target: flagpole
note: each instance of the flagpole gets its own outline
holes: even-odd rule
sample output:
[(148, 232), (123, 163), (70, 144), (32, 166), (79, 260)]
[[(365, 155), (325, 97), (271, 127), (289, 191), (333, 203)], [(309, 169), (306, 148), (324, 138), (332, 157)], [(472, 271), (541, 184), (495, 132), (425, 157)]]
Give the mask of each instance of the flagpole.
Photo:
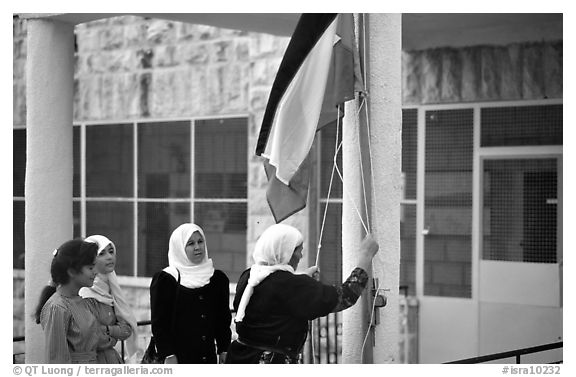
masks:
[[(358, 209), (362, 217), (366, 218), (366, 213), (363, 205), (355, 205), (364, 203), (360, 157), (360, 124), (358, 116), (358, 100), (346, 102), (342, 128), (343, 132), (343, 184), (342, 237), (342, 267), (343, 279), (345, 279), (355, 267), (360, 243), (365, 234), (362, 222), (358, 215)], [(368, 323), (369, 319), (369, 314), (367, 309), (369, 305), (369, 295), (363, 294), (356, 304), (351, 308), (344, 311), (342, 315), (343, 326), (342, 353), (342, 362), (346, 364), (368, 363), (372, 362), (371, 341), (362, 353), (365, 335), (369, 329)], [(357, 39), (361, 32), (359, 25), (359, 19), (356, 14), (354, 20)], [(356, 44), (360, 47), (361, 43)]]

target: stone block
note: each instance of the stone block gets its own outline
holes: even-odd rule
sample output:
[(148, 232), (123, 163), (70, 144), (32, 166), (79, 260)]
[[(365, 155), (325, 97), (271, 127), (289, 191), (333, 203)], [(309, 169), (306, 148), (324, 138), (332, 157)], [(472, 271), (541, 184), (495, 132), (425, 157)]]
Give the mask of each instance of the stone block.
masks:
[(26, 20), (21, 19), (17, 18), (13, 18), (13, 38), (26, 38), (27, 32), (27, 24)]
[(460, 56), (457, 50), (453, 49), (444, 49), (442, 53), (442, 64), (441, 91), (441, 98), (442, 102), (456, 102), (460, 101), (460, 93), (462, 77), (462, 70)]
[(148, 25), (146, 37), (147, 42), (153, 45), (164, 45), (175, 44), (176, 40), (176, 32), (175, 23), (170, 21), (162, 20), (151, 20)]
[(283, 56), (289, 38), (281, 37), (274, 36), (269, 34), (251, 34), (250, 44), (251, 58), (263, 58), (273, 56)]
[(199, 25), (194, 25), (196, 30), (196, 34), (197, 34), (199, 40), (204, 40), (204, 41), (216, 39), (220, 37), (222, 31), (223, 30), (212, 26), (205, 25), (201, 25), (197, 24)]
[(140, 58), (135, 50), (127, 49), (122, 50), (107, 54), (105, 58), (107, 62), (106, 67), (107, 72), (126, 72), (135, 71), (139, 65)]
[(438, 49), (431, 49), (424, 52), (422, 56), (422, 78), (421, 82), (422, 88), (422, 103), (438, 103), (441, 98), (441, 51)]
[(147, 41), (147, 33), (148, 29), (147, 24), (140, 22), (136, 22), (134, 23), (127, 23), (124, 27), (124, 42), (126, 47), (131, 48), (141, 48), (145, 46)]
[(209, 111), (208, 108), (209, 99), (207, 94), (208, 92), (208, 77), (207, 69), (203, 66), (193, 66), (190, 71), (190, 92), (191, 90), (190, 99), (190, 109), (189, 107), (190, 114), (197, 115), (205, 114)]
[(13, 319), (16, 320), (23, 321), (25, 313), (24, 312), (24, 299), (22, 298), (18, 298), (14, 297), (13, 300)]
[(252, 61), (250, 68), (250, 81), (251, 85), (255, 87), (262, 86), (272, 86), (272, 85), (277, 74), (281, 59), (275, 58), (271, 59), (260, 59)]
[[(250, 188), (256, 191), (263, 190), (266, 188), (268, 182), (266, 176), (264, 168), (261, 160), (250, 164), (248, 169), (249, 175), (248, 180)], [(260, 195), (260, 193), (257, 194)]]
[(245, 79), (247, 71), (245, 67), (239, 64), (232, 64), (230, 65), (216, 65), (208, 68), (208, 92), (209, 108), (213, 113), (246, 111), (248, 108), (247, 102), (248, 94), (248, 85)]
[(124, 47), (124, 28), (119, 26), (113, 27), (109, 26), (101, 29), (100, 32), (100, 48), (104, 50), (116, 50)]
[(140, 87), (138, 77), (138, 75), (134, 73), (124, 74), (116, 75), (116, 79), (114, 82), (114, 119), (120, 119), (133, 118), (138, 116), (140, 95), (139, 91)]
[(421, 62), (420, 58), (422, 54), (418, 51), (412, 51), (408, 52), (402, 52), (402, 90), (403, 104), (412, 103), (416, 104), (420, 102), (420, 84)]
[(234, 49), (233, 51), (234, 45), (230, 39), (225, 41), (219, 41), (214, 43), (211, 51), (212, 55), (211, 62), (222, 63), (227, 62), (233, 59), (234, 53)]
[(152, 74), (148, 72), (139, 75), (139, 87), (140, 85), (139, 92), (140, 93), (139, 110), (140, 116), (145, 117), (150, 116), (150, 108), (151, 98), (152, 87), (151, 89), (152, 81)]
[(154, 60), (153, 65), (155, 68), (159, 68), (172, 67), (177, 65), (178, 63), (175, 57), (176, 51), (176, 46), (172, 45), (162, 45), (154, 48)]
[(229, 29), (222, 28), (220, 31), (220, 36), (223, 38), (229, 38), (231, 39), (249, 35), (249, 33), (248, 32), (243, 30)]
[(27, 46), (26, 39), (24, 38), (14, 38), (13, 43), (13, 60), (21, 59), (25, 59), (27, 55)]
[(26, 62), (25, 58), (21, 58), (23, 59), (13, 59), (13, 82), (18, 81), (24, 81), (26, 78)]
[(176, 37), (178, 42), (188, 42), (193, 41), (197, 39), (197, 32), (195, 24), (186, 23), (182, 23), (178, 22), (180, 23), (176, 23)]
[(137, 68), (147, 69), (148, 68), (152, 68), (154, 56), (154, 51), (153, 49), (145, 48), (141, 48), (136, 51), (136, 56), (138, 60)]
[(558, 41), (545, 44), (544, 57), (544, 68), (545, 98), (562, 98), (563, 94), (563, 41)]
[(77, 49), (78, 53), (84, 53), (92, 51), (98, 51), (100, 48), (100, 39), (99, 30), (90, 28), (82, 27), (84, 24), (76, 26), (76, 39)]
[(539, 43), (524, 44), (523, 53), (523, 81), (523, 99), (539, 99), (545, 97), (544, 86), (544, 62), (543, 55), (544, 51), (543, 44)]
[(500, 76), (500, 100), (516, 100), (521, 99), (522, 93), (522, 75), (520, 55), (521, 49), (519, 44), (514, 44), (504, 47), (494, 47), (495, 59), (499, 62)]
[(25, 84), (22, 79), (18, 81), (13, 83), (13, 125), (26, 125), (26, 89)]
[(80, 97), (78, 101), (79, 105), (78, 113), (79, 119), (100, 119), (101, 96), (100, 94), (102, 77), (99, 75), (89, 75), (91, 76), (81, 77), (79, 80), (77, 96)]
[(234, 59), (238, 61), (249, 61), (250, 57), (250, 41), (247, 39), (243, 38), (239, 38), (235, 41), (234, 50)]
[(207, 64), (210, 60), (211, 49), (212, 45), (208, 43), (189, 43), (187, 44), (180, 44), (177, 49), (175, 55), (175, 59), (179, 64), (196, 65), (202, 65)]
[(480, 70), (481, 68), (480, 63), (479, 52), (477, 48), (464, 48), (460, 50), (462, 67), (462, 76), (461, 99), (466, 102), (478, 100)]
[(101, 105), (100, 112), (97, 119), (109, 119), (113, 117), (114, 109), (115, 106), (114, 101), (114, 91), (115, 75), (107, 74), (102, 75), (101, 88), (101, 93), (100, 91), (101, 99)]
[(264, 112), (267, 104), (271, 88), (264, 89), (251, 89), (249, 95), (250, 101), (249, 99), (250, 109), (253, 112)]
[(190, 69), (182, 69), (174, 72), (175, 76), (174, 89), (176, 102), (175, 105), (175, 115), (184, 116), (191, 113), (192, 93), (192, 86)]
[(163, 117), (174, 112), (174, 104), (176, 100), (174, 91), (175, 79), (174, 71), (159, 70), (155, 70), (152, 77), (151, 106), (151, 116), (156, 117)]
[(494, 48), (490, 46), (480, 48), (481, 64), (480, 97), (479, 99), (486, 100), (499, 100), (500, 68), (499, 60), (495, 57), (497, 57), (494, 52)]
[(100, 74), (106, 72), (106, 66), (107, 62), (106, 55), (101, 52), (94, 52), (90, 53), (84, 54), (83, 67), (79, 68), (79, 73), (84, 75), (87, 74)]

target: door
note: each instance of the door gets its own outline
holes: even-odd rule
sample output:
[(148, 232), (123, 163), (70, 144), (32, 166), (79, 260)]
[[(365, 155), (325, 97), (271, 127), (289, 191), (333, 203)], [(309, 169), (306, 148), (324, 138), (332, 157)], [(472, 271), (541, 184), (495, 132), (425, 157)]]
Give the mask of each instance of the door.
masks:
[(519, 157), (509, 155), (504, 157), (491, 156), (482, 160), (481, 260), (479, 266), (480, 354), (494, 353), (555, 342), (562, 339), (561, 264), (562, 258), (561, 238), (559, 232), (561, 197), (559, 187), (559, 174), (561, 163), (559, 156), (541, 156)]

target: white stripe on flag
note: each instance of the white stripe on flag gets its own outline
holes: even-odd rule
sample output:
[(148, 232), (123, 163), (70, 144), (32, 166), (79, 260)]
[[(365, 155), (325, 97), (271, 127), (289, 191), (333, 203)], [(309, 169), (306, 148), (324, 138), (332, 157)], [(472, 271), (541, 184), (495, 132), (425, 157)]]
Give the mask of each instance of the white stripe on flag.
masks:
[(282, 183), (289, 185), (290, 181), (309, 152), (313, 142), (322, 106), (335, 39), (338, 16), (327, 29), (307, 57), (291, 82), (278, 106), (265, 150), (261, 155), (269, 159), (269, 163), (276, 168), (276, 176)]

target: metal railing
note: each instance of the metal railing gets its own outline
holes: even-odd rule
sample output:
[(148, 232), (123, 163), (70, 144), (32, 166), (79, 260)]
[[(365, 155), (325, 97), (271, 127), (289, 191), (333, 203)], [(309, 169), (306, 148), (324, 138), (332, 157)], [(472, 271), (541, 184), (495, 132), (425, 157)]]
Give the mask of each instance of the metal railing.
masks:
[[(341, 362), (342, 346), (342, 318), (341, 313), (331, 313), (324, 317), (318, 318), (310, 322), (309, 330), (307, 339), (303, 353), (303, 362), (311, 364), (336, 364)], [(417, 363), (417, 329), (412, 329), (413, 325), (407, 323), (417, 323), (417, 306), (417, 302), (415, 303), (401, 300), (401, 320), (402, 350), (405, 354), (402, 358), (402, 363)], [(151, 333), (139, 334), (140, 346), (147, 347), (148, 340)], [(13, 363), (24, 362), (24, 352), (13, 352)], [(122, 341), (119, 346), (119, 351), (123, 360), (126, 352), (124, 342)], [(136, 322), (138, 327), (151, 325), (151, 320), (144, 320)], [(25, 340), (24, 336), (13, 337), (13, 342), (22, 342)], [(235, 310), (231, 309), (232, 314), (235, 315)], [(407, 313), (411, 313), (409, 318)]]
[[(563, 342), (556, 342), (538, 346), (520, 349), (477, 357), (470, 358), (453, 361), (444, 364), (471, 364), (484, 363), (490, 361), (505, 359), (514, 357), (517, 364), (521, 364), (521, 356), (524, 355), (532, 354), (555, 349), (563, 348)], [(554, 363), (562, 363), (562, 360), (553, 362)]]

